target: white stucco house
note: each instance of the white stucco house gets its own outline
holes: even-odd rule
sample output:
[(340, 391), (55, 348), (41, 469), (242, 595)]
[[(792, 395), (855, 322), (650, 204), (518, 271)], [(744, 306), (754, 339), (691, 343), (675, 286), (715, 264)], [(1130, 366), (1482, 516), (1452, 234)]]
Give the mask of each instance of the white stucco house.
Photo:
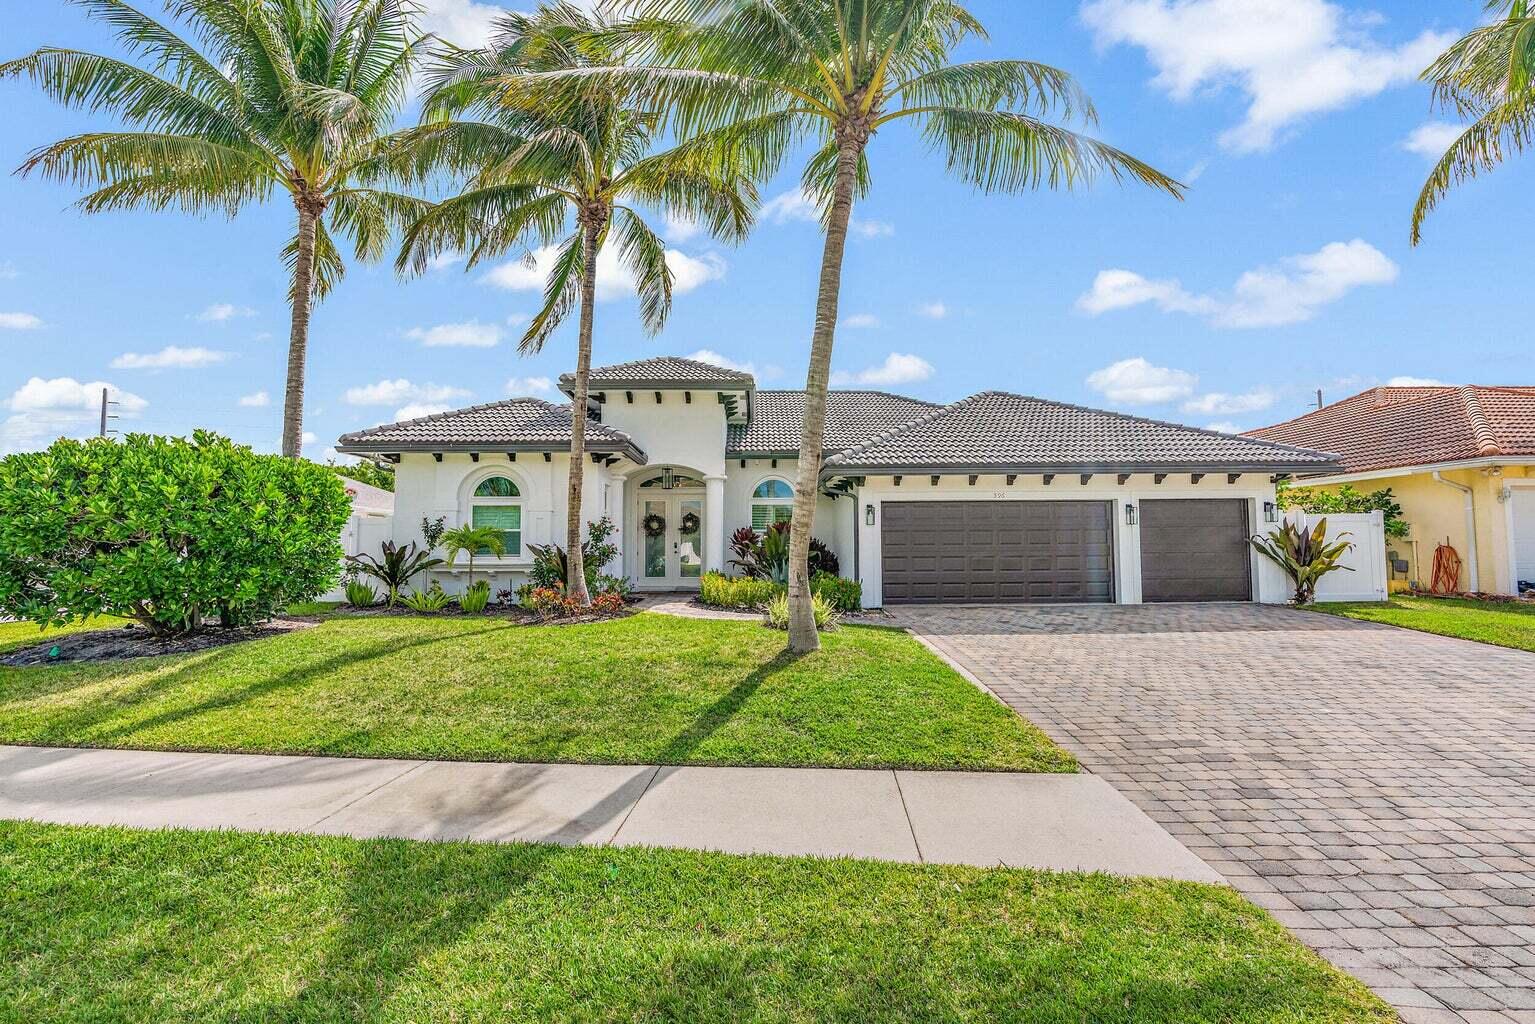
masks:
[[(1275, 482), (1285, 476), (1336, 470), (1337, 459), (1326, 453), (997, 391), (984, 392), (947, 405), (876, 391), (833, 391), (830, 402), (814, 533), (838, 555), (844, 575), (861, 580), (865, 605), (931, 602), (1119, 602), (1226, 600), (1284, 601), (1289, 595), (1283, 575), (1253, 552), (1247, 538), (1276, 520)], [(621, 555), (607, 571), (631, 578), (639, 589), (694, 589), (706, 570), (730, 571), (727, 540), (734, 530), (788, 517), (796, 476), (804, 392), (757, 389), (750, 374), (676, 357), (658, 357), (592, 370), (583, 517), (610, 516), (617, 525)], [(499, 588), (524, 582), (531, 563), (530, 544), (563, 543), (571, 408), (532, 398), (515, 398), (346, 434), (337, 451), (389, 461), (397, 466), (393, 539), (419, 542), (422, 517), (502, 528), (508, 555), (475, 563)], [(436, 571), (446, 590), (462, 588), (464, 565)]]

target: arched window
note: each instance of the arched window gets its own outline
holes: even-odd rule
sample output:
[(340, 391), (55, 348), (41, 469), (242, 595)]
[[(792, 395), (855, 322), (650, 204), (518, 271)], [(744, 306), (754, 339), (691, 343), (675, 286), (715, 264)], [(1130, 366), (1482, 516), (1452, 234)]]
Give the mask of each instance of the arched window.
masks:
[(517, 484), (506, 476), (490, 476), (480, 482), (476, 487), (470, 500), (470, 522), (475, 527), (488, 526), (500, 531), (507, 558), (521, 555), (521, 495)]
[(791, 486), (784, 479), (771, 478), (761, 481), (753, 493), (752, 514), (752, 529), (763, 531), (773, 524), (791, 519), (794, 494)]
[(680, 488), (700, 488), (704, 487), (704, 481), (688, 474), (675, 472), (668, 469), (658, 475), (647, 479), (640, 483), (640, 488), (657, 488), (670, 490)]

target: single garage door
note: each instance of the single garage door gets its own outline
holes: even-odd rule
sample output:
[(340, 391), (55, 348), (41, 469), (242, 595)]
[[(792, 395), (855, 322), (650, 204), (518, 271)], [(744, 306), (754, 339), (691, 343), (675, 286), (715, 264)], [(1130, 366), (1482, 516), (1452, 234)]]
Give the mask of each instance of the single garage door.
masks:
[(1113, 553), (1111, 504), (1104, 501), (935, 501), (931, 502), (887, 502), (883, 504), (882, 559), (883, 600), (887, 604), (942, 602), (969, 603), (1066, 603), (1111, 602), (1113, 595)]
[(1251, 599), (1251, 549), (1249, 543), (1248, 502), (1241, 499), (1163, 499), (1143, 501), (1140, 506), (1140, 526), (1143, 602), (1247, 601)]

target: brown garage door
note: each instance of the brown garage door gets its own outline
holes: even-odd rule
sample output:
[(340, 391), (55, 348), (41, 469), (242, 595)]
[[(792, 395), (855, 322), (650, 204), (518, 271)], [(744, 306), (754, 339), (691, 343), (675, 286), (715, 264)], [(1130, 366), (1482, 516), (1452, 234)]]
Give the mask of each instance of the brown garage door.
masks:
[(1245, 601), (1251, 598), (1251, 564), (1247, 501), (1239, 499), (1161, 499), (1143, 501), (1140, 506), (1140, 527), (1143, 601), (1150, 602), (1214, 601)]
[(1058, 602), (1063, 603), (1111, 602), (1113, 593), (1113, 550), (1110, 503), (1092, 501), (937, 501), (933, 502), (886, 502), (883, 506), (882, 547), (883, 600), (888, 604), (931, 602), (984, 603)]

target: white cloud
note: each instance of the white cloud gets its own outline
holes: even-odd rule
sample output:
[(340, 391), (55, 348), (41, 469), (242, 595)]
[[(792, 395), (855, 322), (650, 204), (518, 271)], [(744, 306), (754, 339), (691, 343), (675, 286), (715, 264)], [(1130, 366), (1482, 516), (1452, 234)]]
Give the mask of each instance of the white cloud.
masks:
[(849, 227), (851, 232), (860, 237), (868, 239), (893, 236), (895, 232), (895, 226), (888, 222), (877, 220), (864, 220), (855, 218), (850, 221)]
[(668, 212), (665, 217), (664, 236), (668, 241), (679, 243), (686, 242), (696, 237), (702, 232), (703, 228), (698, 221)]
[(1231, 421), (1218, 421), (1206, 424), (1204, 429), (1210, 430), (1226, 434), (1241, 434), (1245, 428)]
[(224, 322), (237, 318), (253, 317), (257, 312), (249, 307), (235, 305), (227, 303), (217, 303), (207, 307), (196, 315), (195, 319), (205, 322)]
[(1464, 131), (1464, 126), (1448, 122), (1433, 121), (1420, 124), (1400, 143), (1403, 149), (1435, 161), (1439, 160)]
[(466, 322), (436, 325), (428, 328), (415, 327), (405, 332), (406, 337), (420, 342), (426, 347), (473, 347), (484, 348), (493, 347), (501, 341), (502, 329), (495, 324), (483, 324), (476, 320)]
[(705, 348), (688, 354), (685, 358), (723, 368), (752, 374), (756, 373), (755, 365), (750, 362), (740, 362), (727, 357), (716, 351)]
[(506, 393), (513, 396), (519, 396), (529, 394), (545, 394), (553, 391), (553, 381), (547, 376), (531, 376), (529, 377), (513, 377), (508, 379), (505, 386)]
[(23, 330), (35, 329), (43, 326), (43, 321), (38, 317), (32, 314), (19, 312), (0, 312), (0, 329)]
[(238, 399), (238, 405), (242, 407), (256, 408), (267, 407), (270, 403), (270, 395), (264, 390), (260, 390), (253, 393), (242, 396)]
[(881, 321), (876, 315), (864, 313), (850, 315), (841, 319), (841, 327), (852, 329), (873, 329), (881, 326)]
[(936, 320), (946, 318), (949, 313), (948, 307), (942, 302), (933, 302), (920, 305), (917, 310), (919, 314), (927, 318)]
[(223, 362), (230, 357), (230, 353), (201, 347), (184, 347), (172, 345), (153, 353), (125, 353), (113, 359), (110, 365), (118, 369), (179, 369), (202, 368)]
[(1440, 387), (1449, 386), (1446, 382), (1432, 378), (1405, 376), (1397, 376), (1391, 378), (1386, 382), (1386, 386), (1393, 387)]
[(32, 377), (3, 403), (10, 414), (0, 427), (0, 449), (7, 451), (29, 450), (44, 446), (59, 436), (89, 436), (97, 433), (102, 389), (107, 389), (111, 400), (117, 402), (111, 412), (129, 419), (141, 413), (149, 404), (142, 398), (101, 381), (81, 382), (69, 377), (47, 379)]
[(1183, 403), (1182, 408), (1183, 412), (1204, 415), (1233, 415), (1260, 411), (1270, 408), (1276, 402), (1276, 396), (1264, 387), (1238, 394), (1212, 392), (1197, 396)]
[(1092, 373), (1086, 379), (1087, 386), (1115, 403), (1126, 404), (1158, 404), (1187, 398), (1192, 395), (1199, 377), (1186, 371), (1153, 365), (1143, 357), (1135, 357), (1116, 362)]
[(782, 224), (793, 221), (820, 223), (820, 210), (801, 189), (796, 188), (776, 196), (763, 203), (759, 212), (760, 219), (777, 224)]
[(1125, 43), (1143, 48), (1157, 73), (1153, 83), (1182, 102), (1200, 94), (1235, 86), (1249, 102), (1244, 121), (1222, 134), (1222, 145), (1240, 152), (1270, 149), (1281, 132), (1309, 116), (1338, 109), (1417, 79), (1420, 72), (1454, 39), (1454, 33), (1425, 32), (1396, 47), (1370, 38), (1371, 23), (1326, 0), (1087, 0), (1080, 13), (1102, 48)]
[[(691, 256), (677, 249), (669, 248), (664, 256), (673, 277), (672, 290), (674, 295), (686, 294), (709, 282), (724, 278), (728, 269), (725, 260), (715, 253), (706, 253), (699, 257)], [(555, 247), (544, 247), (534, 251), (534, 266), (520, 260), (508, 261), (492, 269), (484, 278), (490, 283), (502, 288), (519, 291), (542, 291), (557, 254)], [(597, 297), (599, 301), (610, 301), (635, 295), (634, 277), (621, 262), (615, 247), (609, 244), (599, 253), (597, 272)]]
[(837, 372), (832, 375), (831, 383), (835, 386), (845, 386), (851, 384), (881, 387), (895, 386), (928, 380), (935, 372), (934, 367), (922, 358), (912, 354), (890, 353), (882, 363), (855, 373)]
[(393, 420), (397, 422), (424, 417), (448, 411), (451, 407), (447, 405), (438, 403), (410, 403), (395, 410)]
[(491, 39), (494, 21), (507, 12), (506, 8), (490, 3), (480, 3), (473, 0), (426, 0), (421, 6), (419, 24), (422, 30), (436, 34), (441, 40), (463, 48), (475, 48), (485, 46)]
[(416, 384), (405, 378), (385, 379), (372, 384), (348, 388), (343, 397), (347, 404), (359, 406), (379, 406), (412, 403), (438, 404), (470, 397), (471, 392), (459, 387), (434, 384)]
[(464, 262), (466, 257), (463, 252), (456, 250), (450, 250), (438, 254), (430, 258), (427, 263), (428, 269), (432, 271), (437, 271), (447, 269)]
[(1400, 270), (1395, 263), (1374, 247), (1359, 238), (1349, 242), (1332, 242), (1315, 252), (1285, 258), (1275, 265), (1242, 273), (1228, 295), (1216, 296), (1190, 294), (1176, 279), (1152, 280), (1128, 270), (1116, 269), (1099, 272), (1091, 289), (1078, 298), (1076, 307), (1092, 316), (1149, 302), (1164, 312), (1205, 316), (1213, 326), (1224, 328), (1255, 328), (1281, 326), (1311, 320), (1323, 306), (1338, 301), (1357, 287), (1388, 284), (1396, 280)]

